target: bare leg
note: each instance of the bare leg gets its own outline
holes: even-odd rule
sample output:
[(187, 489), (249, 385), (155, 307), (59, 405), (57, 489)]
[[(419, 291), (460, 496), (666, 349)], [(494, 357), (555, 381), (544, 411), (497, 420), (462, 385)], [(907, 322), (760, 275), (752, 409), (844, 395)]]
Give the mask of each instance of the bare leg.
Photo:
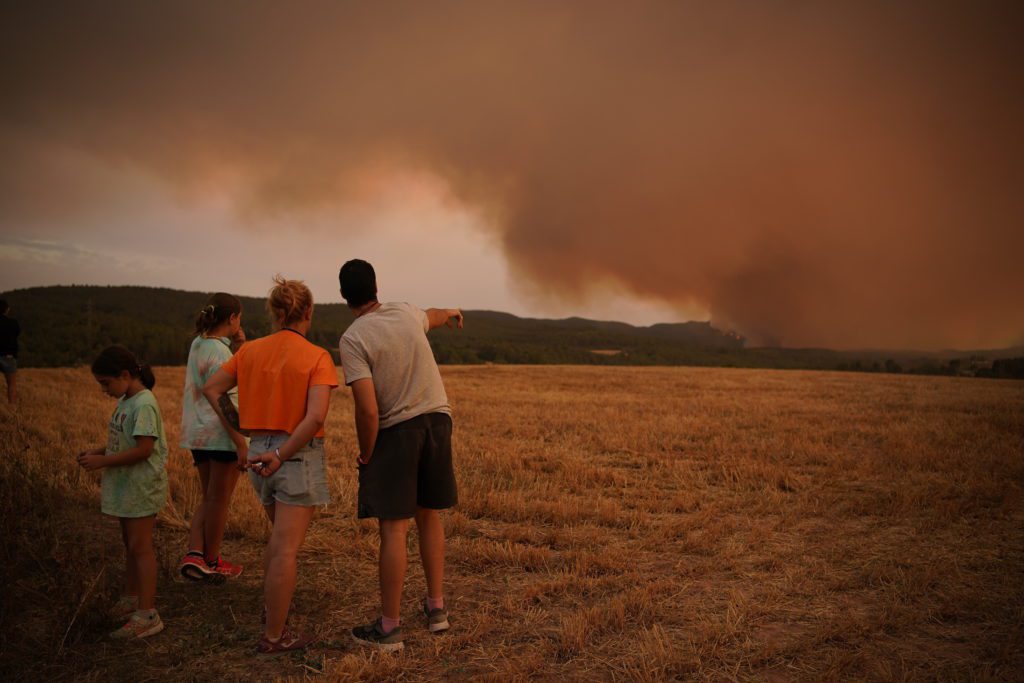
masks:
[(6, 381), (7, 395), (9, 403), (14, 404), (17, 399), (17, 393), (16, 389), (17, 383), (17, 373), (3, 373)]
[(279, 639), (283, 631), (296, 583), (296, 558), (298, 550), (302, 544), (314, 511), (312, 506), (296, 506), (277, 502), (275, 506), (273, 529), (268, 547), (268, 559), (265, 577), (265, 603), (267, 610), (265, 636), (271, 639)]
[(443, 598), (443, 591), (445, 548), (444, 528), (439, 511), (425, 508), (417, 508), (416, 521), (419, 537), (419, 549), (427, 586), (428, 597), (435, 599)]
[(239, 475), (239, 471), (234, 463), (211, 462), (208, 466), (208, 482), (204, 489), (204, 526), (202, 530), (204, 556), (211, 561), (218, 558), (226, 524), (231, 497)]
[(202, 494), (202, 500), (196, 509), (191, 520), (189, 538), (188, 550), (203, 553), (204, 549), (204, 531), (207, 503), (207, 491), (209, 487), (211, 463), (207, 461), (196, 466), (196, 470), (199, 476)]
[[(264, 507), (264, 510), (273, 528), (275, 516), (275, 504), (273, 503)], [(270, 554), (270, 547), (269, 540), (264, 550), (263, 557), (263, 564), (264, 574), (265, 576), (269, 564)]]
[(379, 576), (382, 604), (382, 615), (391, 619), (398, 619), (400, 615), (401, 600), (407, 563), (406, 539), (410, 522), (410, 519), (389, 520), (379, 519), (380, 539)]
[(139, 591), (138, 578), (134, 559), (130, 551), (130, 543), (126, 518), (118, 518), (119, 520), (125, 552), (125, 587), (123, 594), (129, 596), (139, 596)]
[(153, 609), (155, 602), (155, 598), (157, 575), (157, 567), (153, 544), (152, 534), (155, 521), (155, 515), (139, 518), (121, 518), (127, 537), (127, 551), (135, 566), (135, 574), (137, 582), (140, 610)]

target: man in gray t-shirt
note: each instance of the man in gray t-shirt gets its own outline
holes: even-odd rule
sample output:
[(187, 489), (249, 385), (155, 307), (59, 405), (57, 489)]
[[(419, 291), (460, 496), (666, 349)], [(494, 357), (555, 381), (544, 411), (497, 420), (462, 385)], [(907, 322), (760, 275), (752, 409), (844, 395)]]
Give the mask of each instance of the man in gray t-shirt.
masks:
[(374, 303), (374, 308), (356, 318), (340, 339), (340, 351), (346, 384), (351, 386), (354, 382), (367, 378), (372, 379), (379, 416), (379, 428), (384, 429), (417, 416), (430, 413), (451, 413), (441, 376), (426, 335), (430, 328), (430, 314), (407, 303)]
[(379, 303), (375, 274), (370, 263), (353, 259), (342, 266), (339, 276), (342, 294), (356, 318), (338, 342), (346, 384), (352, 388), (359, 450), (358, 518), (378, 518), (380, 531), (380, 585), (383, 616), (369, 624), (352, 628), (353, 636), (362, 643), (384, 650), (403, 649), (403, 637), (399, 618), (406, 565), (406, 540), (410, 519), (416, 519), (428, 594), (422, 602), (429, 631), (440, 632), (449, 627), (443, 596), (444, 533), (439, 511), (453, 506), (458, 501), (451, 454), (451, 412), (443, 382), (425, 333), (442, 325), (463, 328), (463, 314), (457, 309), (420, 309), (405, 303)]

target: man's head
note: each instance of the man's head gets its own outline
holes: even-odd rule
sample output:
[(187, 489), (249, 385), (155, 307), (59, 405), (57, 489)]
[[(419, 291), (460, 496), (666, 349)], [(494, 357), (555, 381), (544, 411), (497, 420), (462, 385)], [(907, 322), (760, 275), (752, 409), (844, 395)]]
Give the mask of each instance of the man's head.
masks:
[(345, 263), (340, 269), (339, 278), (341, 294), (350, 308), (358, 308), (377, 299), (377, 283), (374, 269), (368, 262), (358, 259), (354, 259)]
[(9, 306), (6, 300), (0, 299), (0, 315), (6, 315), (9, 311)]

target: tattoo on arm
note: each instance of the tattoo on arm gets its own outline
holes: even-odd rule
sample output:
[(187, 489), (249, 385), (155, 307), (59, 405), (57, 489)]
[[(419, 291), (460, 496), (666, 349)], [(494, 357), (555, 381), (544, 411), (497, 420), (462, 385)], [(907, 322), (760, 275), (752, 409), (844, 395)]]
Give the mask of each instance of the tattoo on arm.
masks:
[(240, 426), (239, 416), (237, 411), (228, 394), (222, 394), (219, 399), (218, 404), (225, 418), (231, 427), (236, 431), (244, 434)]

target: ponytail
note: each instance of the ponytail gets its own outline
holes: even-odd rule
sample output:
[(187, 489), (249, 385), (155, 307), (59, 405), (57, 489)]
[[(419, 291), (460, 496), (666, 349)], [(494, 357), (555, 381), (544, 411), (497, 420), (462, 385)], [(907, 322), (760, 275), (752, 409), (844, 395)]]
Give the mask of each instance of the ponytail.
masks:
[(228, 321), (232, 315), (238, 315), (242, 313), (241, 301), (236, 297), (227, 293), (220, 292), (214, 294), (208, 299), (207, 303), (198, 313), (195, 320), (195, 334), (200, 335), (206, 334), (211, 330)]
[(147, 363), (138, 361), (133, 353), (125, 347), (120, 345), (113, 345), (103, 350), (92, 363), (91, 370), (94, 375), (116, 377), (126, 370), (133, 377), (138, 378), (147, 389), (152, 389), (156, 382), (151, 366)]
[(143, 385), (148, 389), (152, 389), (155, 385), (156, 381), (152, 368), (148, 363), (143, 362), (137, 365), (138, 375), (132, 375), (134, 376), (138, 376)]

